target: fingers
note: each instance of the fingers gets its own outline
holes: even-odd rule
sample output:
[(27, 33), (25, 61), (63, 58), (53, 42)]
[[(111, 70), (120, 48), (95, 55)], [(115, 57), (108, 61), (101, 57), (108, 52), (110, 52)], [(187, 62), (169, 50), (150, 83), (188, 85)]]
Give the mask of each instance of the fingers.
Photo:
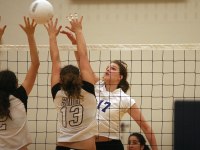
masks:
[(66, 35), (70, 38), (73, 36), (71, 32), (66, 32)]
[(71, 25), (71, 27), (68, 26), (64, 27), (68, 29), (73, 32), (74, 32), (74, 33), (82, 30), (82, 23), (81, 25), (83, 17), (83, 15), (80, 20), (78, 20), (78, 16), (76, 12), (74, 16), (75, 16), (74, 18), (72, 14), (70, 14), (69, 18), (67, 15), (67, 18), (69, 22)]
[[(4, 25), (2, 29), (4, 33), (5, 28), (8, 26), (6, 25)], [(0, 17), (0, 23), (1, 21), (1, 15)]]
[(57, 34), (59, 33), (62, 27), (63, 26), (59, 26)]
[[(33, 26), (35, 28), (37, 24), (38, 23), (33, 22), (35, 21), (33, 18), (31, 24), (30, 21), (29, 17), (25, 17), (24, 15), (24, 21), (26, 26)], [(35, 24), (34, 25), (34, 23), (35, 23)]]
[(79, 22), (82, 23), (83, 16), (81, 16), (81, 18)]
[(31, 24), (33, 27), (34, 23), (34, 19), (33, 18)]
[(69, 37), (72, 36), (73, 36), (71, 32), (68, 32), (63, 30), (61, 31), (60, 32), (60, 33), (65, 34)]
[(76, 12), (75, 15), (75, 20), (78, 21), (78, 16)]
[(48, 28), (45, 23), (44, 26), (48, 31)]
[(50, 20), (50, 25), (53, 26), (53, 21), (51, 17)]
[(73, 36), (71, 32), (68, 32), (63, 30), (61, 31), (60, 32), (60, 33), (65, 34), (69, 37), (72, 36)]
[(68, 21), (71, 22), (72, 21), (71, 18), (67, 16)]
[(68, 32), (63, 30), (61, 31), (60, 32), (60, 33), (65, 34), (67, 35), (70, 40), (72, 37), (75, 39), (72, 33), (70, 32)]
[(52, 18), (49, 19), (51, 20), (47, 20), (47, 24), (44, 24), (44, 27), (47, 29), (49, 36), (52, 35), (58, 36), (57, 35), (59, 34), (62, 27), (61, 24), (57, 29), (58, 19), (57, 17), (54, 23)]
[(27, 22), (29, 26), (30, 25), (30, 21), (28, 16), (27, 18)]
[(71, 27), (67, 26), (64, 27), (68, 29), (71, 31)]
[(20, 23), (19, 25), (23, 30), (23, 27)]
[[(35, 19), (32, 19), (31, 26), (33, 26), (35, 28), (37, 24), (37, 23), (35, 23)], [(34, 23), (35, 23), (35, 24)]]
[(27, 21), (25, 15), (24, 18), (25, 25), (27, 25)]
[[(70, 18), (68, 15), (67, 18), (70, 23), (72, 23), (75, 21), (78, 21), (78, 16), (76, 12), (74, 16), (74, 18), (72, 14), (70, 14)], [(82, 19), (81, 20), (82, 22)]]
[(19, 25), (25, 32), (25, 27), (23, 25), (19, 24)]
[(58, 18), (56, 18), (54, 26), (56, 27), (58, 22)]
[(66, 34), (68, 38), (69, 38), (73, 45), (76, 45), (76, 39), (71, 32), (69, 32), (62, 30), (63, 31), (59, 31), (61, 32), (59, 33)]
[(72, 42), (75, 41), (76, 41), (76, 40), (72, 33), (71, 32), (67, 32), (66, 34), (68, 37)]
[(7, 26), (8, 25), (4, 25), (3, 30), (4, 31)]
[(35, 23), (34, 28), (37, 26), (37, 23)]
[[(52, 26), (56, 27), (58, 22), (58, 18), (56, 18), (55, 23), (53, 23), (53, 19), (51, 17), (49, 21), (48, 19), (47, 22), (48, 27)], [(47, 27), (47, 26), (46, 25), (46, 27)]]
[[(6, 25), (4, 25), (2, 29), (4, 33), (5, 28), (8, 26)], [(0, 17), (0, 23), (1, 21), (1, 15)]]
[(69, 37), (73, 36), (71, 32), (63, 31), (61, 32), (65, 34)]
[(71, 20), (74, 21), (74, 18), (72, 14), (70, 14)]
[(63, 30), (61, 31), (60, 32), (60, 33), (68, 35), (67, 34), (68, 32)]
[[(47, 22), (48, 27), (50, 27), (50, 24), (48, 19)], [(46, 27), (47, 27), (47, 26), (46, 25)]]

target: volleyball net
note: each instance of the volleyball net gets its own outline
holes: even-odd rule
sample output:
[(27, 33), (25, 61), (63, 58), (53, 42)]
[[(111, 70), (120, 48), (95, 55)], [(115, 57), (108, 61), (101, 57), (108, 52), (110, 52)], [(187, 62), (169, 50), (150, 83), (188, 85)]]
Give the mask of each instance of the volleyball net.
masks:
[[(191, 127), (195, 127), (195, 131), (200, 123), (196, 114), (200, 111), (195, 104), (199, 102), (200, 98), (200, 44), (170, 44), (162, 45), (151, 44), (149, 45), (87, 45), (89, 59), (94, 72), (101, 78), (106, 68), (112, 60), (121, 60), (128, 64), (128, 81), (130, 84), (130, 90), (126, 93), (135, 99), (137, 105), (140, 109), (146, 120), (154, 131), (159, 149), (172, 150), (176, 144), (184, 146), (184, 142), (180, 143), (176, 140), (176, 135), (183, 137), (188, 135), (192, 137), (197, 135), (194, 131), (184, 132)], [(56, 112), (51, 93), (51, 86), (50, 82), (52, 65), (50, 57), (49, 46), (47, 45), (38, 46), (40, 65), (38, 73), (33, 89), (28, 98), (28, 113), (27, 111), (28, 122), (33, 142), (29, 147), (30, 150), (36, 150), (40, 149), (47, 150), (54, 150), (56, 146), (58, 135), (59, 137), (59, 126), (57, 120), (57, 112)], [(1, 70), (9, 69), (15, 72), (19, 80), (19, 85), (23, 82), (30, 64), (29, 46), (25, 45), (2, 45), (0, 48), (0, 56)], [(143, 133), (139, 127), (131, 117), (127, 114), (123, 118), (121, 122), (121, 129), (120, 131), (122, 143), (124, 144), (125, 150), (128, 141), (128, 137), (131, 133), (136, 132)], [(62, 66), (69, 64), (77, 65), (74, 53), (76, 46), (70, 45), (59, 45), (60, 55), (62, 63)], [(182, 102), (178, 106), (178, 112), (176, 108), (176, 102)], [(177, 128), (176, 125), (183, 127), (184, 130)], [(194, 110), (198, 110), (191, 114), (187, 113)], [(191, 102), (193, 105), (188, 104), (183, 102)], [(180, 116), (176, 116), (177, 112)], [(186, 124), (183, 123), (190, 123), (190, 125)]]

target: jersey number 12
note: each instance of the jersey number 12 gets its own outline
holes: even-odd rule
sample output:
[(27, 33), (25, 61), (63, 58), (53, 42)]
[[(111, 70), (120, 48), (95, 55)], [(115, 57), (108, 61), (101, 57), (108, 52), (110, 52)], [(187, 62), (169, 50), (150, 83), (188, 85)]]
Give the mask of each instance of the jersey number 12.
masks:
[(2, 130), (6, 130), (6, 124), (4, 123), (7, 119), (7, 118), (4, 120), (0, 121), (0, 132)]

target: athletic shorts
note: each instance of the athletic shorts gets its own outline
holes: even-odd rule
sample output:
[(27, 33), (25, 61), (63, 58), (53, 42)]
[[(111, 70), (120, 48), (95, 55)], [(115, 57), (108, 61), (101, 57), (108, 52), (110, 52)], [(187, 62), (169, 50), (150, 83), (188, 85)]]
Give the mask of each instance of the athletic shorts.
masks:
[(84, 150), (82, 149), (76, 149), (62, 146), (56, 146), (56, 150)]
[(111, 140), (113, 141), (100, 142), (96, 142), (96, 150), (124, 150), (124, 147), (121, 141), (122, 140)]

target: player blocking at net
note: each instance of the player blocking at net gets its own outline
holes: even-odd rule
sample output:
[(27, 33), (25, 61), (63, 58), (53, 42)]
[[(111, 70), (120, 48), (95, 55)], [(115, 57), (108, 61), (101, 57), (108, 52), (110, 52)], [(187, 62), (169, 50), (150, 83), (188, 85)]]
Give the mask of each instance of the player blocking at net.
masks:
[[(134, 99), (132, 99), (130, 95), (125, 94), (129, 89), (129, 84), (127, 81), (128, 72), (126, 63), (120, 60), (114, 60), (108, 65), (105, 72), (102, 81), (98, 76), (94, 74), (95, 86), (95, 93), (97, 101), (97, 112), (98, 130), (98, 134), (96, 137), (96, 150), (124, 150), (124, 147), (120, 139), (120, 122), (123, 116), (127, 113), (133, 118), (145, 134), (145, 135), (153, 150), (157, 150), (157, 145), (154, 133), (152, 129), (146, 121), (140, 110), (137, 106)], [(77, 39), (69, 32), (63, 30), (61, 33), (66, 34), (71, 41), (73, 45), (77, 45)], [(75, 50), (75, 55), (79, 65), (79, 57), (77, 52)]]
[[(34, 36), (35, 29), (37, 24), (34, 23), (33, 19), (31, 24), (28, 18), (24, 17), (25, 26), (19, 24), (22, 29), (23, 29), (27, 36), (30, 50), (31, 64), (29, 68), (24, 81), (21, 86), (19, 86), (17, 77), (16, 77), (15, 73), (9, 70), (4, 70), (0, 71), (0, 150), (27, 150), (27, 146), (32, 143), (27, 120), (27, 104), (28, 96), (32, 90), (40, 63), (39, 60), (37, 48)], [(5, 30), (5, 25), (3, 28), (0, 28), (0, 40)]]
[(53, 24), (52, 17), (45, 27), (48, 32), (50, 44), (50, 51), (52, 63), (51, 87), (53, 99), (58, 115), (58, 118), (60, 126), (60, 135), (57, 143), (56, 150), (69, 150), (74, 149), (78, 150), (82, 149), (87, 150), (96, 150), (95, 141), (95, 135), (97, 132), (96, 107), (97, 105), (94, 89), (94, 79), (93, 72), (88, 59), (86, 52), (86, 45), (84, 37), (82, 33), (82, 20), (83, 16), (79, 21), (76, 17), (71, 16), (70, 21), (72, 27), (68, 27), (69, 30), (75, 33), (77, 40), (77, 50), (80, 57), (80, 68), (73, 65), (67, 65), (62, 68), (56, 38), (60, 31), (61, 27), (60, 25), (57, 30), (57, 24), (58, 20), (57, 18)]

